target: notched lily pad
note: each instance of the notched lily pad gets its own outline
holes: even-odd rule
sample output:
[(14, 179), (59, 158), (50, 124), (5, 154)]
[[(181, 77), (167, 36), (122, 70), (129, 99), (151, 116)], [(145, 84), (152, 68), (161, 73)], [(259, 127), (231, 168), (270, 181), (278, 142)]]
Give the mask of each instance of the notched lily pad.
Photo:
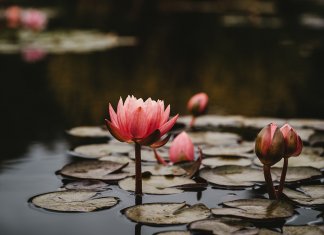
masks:
[(83, 180), (81, 181), (76, 181), (68, 183), (65, 185), (64, 186), (65, 189), (72, 190), (83, 190), (100, 191), (105, 191), (109, 189), (108, 185), (105, 183), (101, 181), (97, 180)]
[(125, 167), (129, 163), (123, 164), (118, 163), (114, 162), (106, 161), (90, 160), (85, 161), (80, 161), (71, 163), (63, 167), (59, 172), (61, 175), (74, 178), (83, 179), (91, 179), (107, 181), (114, 181), (122, 179), (128, 176), (128, 173), (123, 172), (115, 173)]
[(203, 204), (196, 204), (192, 206), (185, 203), (150, 203), (148, 204), (138, 205), (125, 209), (125, 214), (127, 218), (135, 222), (140, 223), (152, 225), (169, 225), (184, 224), (189, 223), (195, 220), (204, 219), (210, 216), (210, 210)]
[(222, 203), (229, 208), (217, 208), (211, 209), (213, 215), (222, 216), (231, 216), (248, 219), (255, 220), (260, 220), (264, 221), (271, 220), (278, 220), (287, 218), (292, 216), (294, 212), (293, 206), (288, 203), (284, 201), (278, 201), (266, 199), (242, 199), (236, 200)]
[(85, 145), (77, 147), (72, 151), (68, 153), (74, 156), (92, 159), (95, 159), (110, 155), (110, 154), (114, 153), (123, 154), (128, 154), (132, 149), (133, 151), (133, 146), (129, 144), (124, 143), (120, 143), (112, 142), (111, 143), (101, 144), (97, 144)]
[(263, 173), (261, 170), (248, 167), (228, 165), (229, 166), (224, 166), (216, 167), (211, 169), (209, 168), (205, 168), (200, 171), (200, 177), (201, 177), (209, 182), (220, 186), (227, 187), (250, 187), (254, 186), (256, 182), (264, 182), (264, 178)]
[(104, 197), (100, 196), (97, 192), (81, 191), (73, 190), (66, 191), (60, 191), (47, 193), (36, 196), (30, 199), (31, 203), (38, 207), (40, 207), (49, 210), (64, 212), (89, 212), (109, 208), (117, 204), (119, 199), (115, 197)]
[[(142, 183), (142, 187), (143, 193), (152, 194), (174, 194), (183, 192), (183, 190), (177, 189), (176, 186), (180, 186), (190, 184), (195, 184), (195, 181), (192, 180), (187, 178), (181, 177), (176, 177), (156, 176), (149, 176), (151, 177), (143, 178)], [(118, 182), (120, 188), (124, 189), (125, 190), (134, 192), (135, 190), (135, 181), (134, 177), (129, 177), (127, 178), (122, 180)]]
[[(285, 182), (290, 183), (306, 180), (312, 178), (321, 176), (322, 174), (318, 169), (311, 167), (288, 167), (287, 171), (286, 178)], [(282, 168), (272, 168), (271, 170), (272, 174), (274, 174), (276, 175), (278, 180), (280, 179)]]
[(288, 188), (284, 188), (284, 194), (290, 199), (296, 203), (301, 205), (308, 206), (320, 206), (324, 205), (324, 185), (309, 185), (305, 186), (300, 186), (299, 191), (290, 189)]
[(220, 157), (214, 157), (206, 158), (202, 160), (202, 164), (206, 166), (213, 167), (211, 168), (215, 167), (228, 165), (247, 166), (251, 165), (252, 164), (252, 160), (251, 159), (233, 156), (226, 156)]
[(302, 226), (283, 226), (283, 234), (286, 235), (324, 235), (324, 226), (306, 225)]
[[(236, 234), (237, 235), (241, 234), (242, 235), (244, 234), (249, 235), (266, 234), (270, 235), (275, 234), (280, 234), (266, 229), (259, 229), (254, 226), (250, 223), (242, 220), (240, 219), (218, 218), (216, 219), (208, 219), (196, 221), (193, 222), (188, 225), (189, 230), (198, 231), (202, 231), (211, 232), (216, 235), (221, 235), (225, 234), (232, 235)], [(270, 232), (268, 233), (263, 233), (265, 232)]]

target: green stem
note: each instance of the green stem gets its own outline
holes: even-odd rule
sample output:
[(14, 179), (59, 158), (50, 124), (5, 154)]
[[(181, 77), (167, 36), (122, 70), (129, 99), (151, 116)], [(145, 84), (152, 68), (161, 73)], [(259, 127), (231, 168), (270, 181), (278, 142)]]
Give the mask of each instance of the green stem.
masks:
[(284, 162), (282, 171), (281, 175), (280, 182), (277, 194), (278, 196), (278, 198), (280, 198), (283, 190), (286, 176), (288, 165), (288, 157), (284, 157)]
[(267, 186), (267, 188), (270, 200), (271, 199), (276, 199), (276, 195), (275, 190), (273, 184), (272, 178), (270, 170), (270, 166), (264, 165), (263, 164), (264, 175)]
[(141, 163), (141, 145), (137, 143), (135, 143), (135, 194), (138, 195), (142, 195), (142, 180)]

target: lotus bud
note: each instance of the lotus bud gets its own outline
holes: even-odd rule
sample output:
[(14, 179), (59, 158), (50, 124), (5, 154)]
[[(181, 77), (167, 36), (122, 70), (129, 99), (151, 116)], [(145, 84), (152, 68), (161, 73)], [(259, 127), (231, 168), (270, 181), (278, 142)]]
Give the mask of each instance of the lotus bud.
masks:
[(20, 22), (21, 12), (21, 8), (17, 6), (11, 6), (5, 10), (5, 17), (7, 21), (7, 26), (10, 28), (17, 28), (19, 26)]
[(284, 126), (280, 128), (281, 131), (283, 135), (285, 143), (285, 153), (284, 155), (285, 157), (296, 156), (300, 155), (301, 151), (302, 151), (303, 145), (302, 141), (300, 137), (297, 133), (289, 124), (285, 124)]
[(175, 138), (171, 144), (169, 151), (169, 157), (171, 162), (176, 163), (174, 162), (189, 161), (193, 161), (194, 159), (194, 146), (191, 139), (186, 132), (182, 132)]
[(187, 107), (190, 113), (195, 117), (199, 116), (206, 113), (207, 109), (208, 100), (208, 96), (207, 94), (202, 92), (203, 93), (194, 94), (196, 95), (192, 96), (188, 102)]
[(262, 129), (259, 133), (256, 139), (255, 146), (255, 152), (259, 159), (264, 165), (271, 166), (281, 160), (284, 155), (285, 151), (285, 144), (284, 137), (277, 125), (272, 123)]

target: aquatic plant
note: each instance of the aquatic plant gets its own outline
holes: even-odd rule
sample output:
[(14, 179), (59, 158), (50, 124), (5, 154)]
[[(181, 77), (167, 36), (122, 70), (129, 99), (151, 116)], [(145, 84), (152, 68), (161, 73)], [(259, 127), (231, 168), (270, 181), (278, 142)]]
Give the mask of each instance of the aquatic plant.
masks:
[(135, 144), (135, 191), (136, 195), (142, 194), (141, 156), (141, 146), (149, 146), (156, 148), (163, 146), (169, 140), (168, 136), (163, 139), (161, 139), (173, 126), (178, 118), (178, 114), (169, 120), (170, 110), (170, 104), (165, 109), (164, 105), (164, 101), (159, 100), (155, 101), (149, 98), (144, 102), (142, 98), (138, 99), (133, 96), (128, 96), (123, 104), (122, 98), (119, 99), (116, 113), (110, 103), (109, 105), (109, 113), (110, 119), (105, 119), (108, 130), (118, 140), (122, 142), (133, 143)]
[(190, 123), (190, 127), (192, 127), (194, 124), (196, 117), (200, 116), (206, 113), (207, 111), (208, 100), (208, 96), (206, 93), (202, 92), (194, 95), (189, 99), (187, 106), (188, 111), (189, 111), (192, 116), (192, 119)]

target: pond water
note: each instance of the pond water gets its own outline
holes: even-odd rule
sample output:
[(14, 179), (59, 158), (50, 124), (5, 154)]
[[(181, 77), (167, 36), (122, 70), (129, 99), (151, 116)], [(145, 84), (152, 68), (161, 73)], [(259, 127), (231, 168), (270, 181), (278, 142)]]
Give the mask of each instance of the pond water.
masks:
[[(20, 53), (0, 53), (1, 70), (0, 105), (2, 112), (0, 123), (2, 132), (0, 164), (0, 234), (55, 234), (68, 232), (72, 234), (149, 234), (170, 229), (170, 227), (154, 227), (132, 223), (119, 210), (134, 204), (134, 196), (114, 186), (106, 194), (117, 196), (121, 199), (120, 203), (111, 209), (88, 213), (55, 213), (36, 208), (28, 203), (29, 198), (38, 194), (57, 190), (62, 184), (61, 178), (54, 173), (73, 159), (65, 153), (70, 147), (63, 134), (66, 129), (79, 125), (103, 125), (108, 103), (116, 104), (119, 98), (132, 94), (138, 97), (149, 97), (162, 99), (171, 104), (172, 115), (177, 113), (186, 114), (186, 102), (192, 94), (202, 91), (208, 93), (210, 100), (209, 113), (254, 116), (266, 116), (288, 118), (324, 118), (324, 99), (322, 94), (324, 67), (323, 3), (319, 1), (305, 1), (282, 3), (270, 1), (254, 6), (250, 1), (237, 7), (234, 3), (217, 5), (212, 1), (206, 1), (207, 7), (191, 1), (140, 1), (129, 5), (111, 1), (96, 1), (90, 4), (86, 1), (75, 1), (68, 3), (59, 3), (41, 7), (49, 7), (60, 13), (49, 24), (48, 31), (81, 29), (86, 30), (93, 29), (105, 32), (114, 32), (121, 36), (134, 37), (137, 45), (123, 45), (106, 50), (83, 53), (47, 53), (42, 60), (30, 63), (25, 61)], [(190, 192), (169, 196), (144, 196), (143, 202), (168, 201), (194, 203), (200, 202), (214, 208), (223, 201), (264, 195), (264, 191), (240, 190), (222, 190), (209, 187), (203, 192)], [(296, 216), (287, 222), (292, 225), (304, 225), (308, 223), (324, 224), (322, 211), (300, 208)], [(171, 226), (175, 230), (182, 230), (187, 226)]]

